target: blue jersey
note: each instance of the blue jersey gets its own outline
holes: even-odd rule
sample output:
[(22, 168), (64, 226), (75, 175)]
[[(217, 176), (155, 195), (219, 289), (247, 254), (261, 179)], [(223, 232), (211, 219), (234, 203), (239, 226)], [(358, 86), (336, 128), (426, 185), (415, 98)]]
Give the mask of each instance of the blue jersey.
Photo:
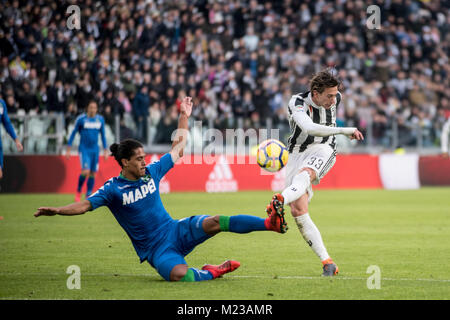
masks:
[[(5, 101), (2, 99), (0, 99), (0, 123), (2, 123), (5, 128), (7, 132), (11, 137), (14, 141), (17, 137), (15, 131), (11, 123), (7, 113), (7, 107)], [(1, 135), (1, 131), (0, 133), (0, 168), (3, 168), (3, 153)]]
[(168, 232), (176, 222), (170, 216), (164, 207), (159, 194), (159, 184), (164, 175), (173, 167), (174, 163), (170, 154), (165, 154), (160, 160), (149, 165), (146, 168), (145, 176), (135, 181), (128, 180), (121, 175), (110, 179), (95, 193), (87, 199), (91, 204), (93, 210), (101, 206), (107, 206), (130, 238), (137, 253), (141, 261), (147, 260), (151, 261), (154, 252), (167, 236)]
[(98, 135), (101, 134), (103, 146), (106, 150), (105, 124), (104, 118), (100, 115), (96, 115), (92, 118), (87, 116), (87, 114), (83, 114), (77, 117), (74, 129), (71, 134), (69, 138), (68, 145), (71, 146), (73, 142), (75, 136), (77, 132), (80, 134), (80, 139), (79, 150), (98, 150)]

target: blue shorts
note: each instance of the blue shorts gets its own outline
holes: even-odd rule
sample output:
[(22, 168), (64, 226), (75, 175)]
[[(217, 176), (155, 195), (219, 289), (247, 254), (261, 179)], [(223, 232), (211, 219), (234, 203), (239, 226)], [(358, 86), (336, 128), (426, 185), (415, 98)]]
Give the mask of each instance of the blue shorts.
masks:
[(0, 168), (3, 169), (3, 153), (1, 145), (0, 146)]
[(80, 163), (82, 170), (88, 170), (92, 172), (97, 172), (98, 170), (99, 155), (99, 151), (95, 150), (94, 151), (88, 150), (80, 150)]
[(170, 281), (170, 274), (173, 267), (179, 264), (187, 264), (184, 257), (192, 251), (195, 247), (211, 237), (211, 236), (205, 233), (202, 227), (202, 223), (205, 218), (210, 217), (207, 215), (196, 215), (176, 221), (178, 222), (168, 231), (168, 235), (163, 244), (159, 246), (152, 256), (150, 263), (165, 280)]

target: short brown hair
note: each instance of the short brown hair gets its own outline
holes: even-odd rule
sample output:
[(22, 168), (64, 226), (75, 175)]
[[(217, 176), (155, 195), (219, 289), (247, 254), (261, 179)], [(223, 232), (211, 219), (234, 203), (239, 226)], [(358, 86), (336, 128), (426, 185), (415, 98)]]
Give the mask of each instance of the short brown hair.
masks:
[(333, 75), (333, 73), (331, 69), (326, 69), (319, 72), (314, 75), (313, 76), (310, 81), (310, 89), (311, 93), (315, 90), (321, 93), (327, 88), (335, 87), (340, 85), (340, 81), (337, 76)]

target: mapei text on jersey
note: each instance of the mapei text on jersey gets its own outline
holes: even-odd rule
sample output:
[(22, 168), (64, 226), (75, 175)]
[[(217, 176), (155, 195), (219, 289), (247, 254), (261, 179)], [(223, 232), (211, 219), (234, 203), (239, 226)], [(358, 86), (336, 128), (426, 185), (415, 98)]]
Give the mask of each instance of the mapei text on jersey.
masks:
[(123, 198), (123, 205), (126, 205), (131, 204), (144, 198), (149, 194), (151, 194), (156, 191), (156, 187), (153, 179), (150, 179), (148, 183), (144, 184), (137, 188), (128, 192), (126, 192), (122, 194)]

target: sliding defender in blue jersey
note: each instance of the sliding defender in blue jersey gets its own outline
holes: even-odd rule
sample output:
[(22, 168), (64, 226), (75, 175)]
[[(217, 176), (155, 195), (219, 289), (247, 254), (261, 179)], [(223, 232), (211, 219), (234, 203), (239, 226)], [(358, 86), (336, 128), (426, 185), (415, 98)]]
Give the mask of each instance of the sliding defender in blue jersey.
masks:
[[(14, 129), (12, 125), (8, 116), (6, 102), (2, 99), (0, 99), (0, 123), (2, 123), (6, 130), (6, 131), (11, 137), (15, 142), (17, 150), (20, 152), (23, 151), (23, 147), (20, 141), (17, 137)], [(1, 133), (0, 136), (0, 179), (2, 179), (3, 175), (3, 150), (2, 146)]]
[(159, 194), (159, 184), (161, 180), (183, 154), (187, 136), (188, 120), (192, 110), (191, 97), (187, 97), (181, 102), (178, 128), (171, 151), (163, 156), (160, 160), (149, 165), (145, 164), (145, 153), (142, 146), (138, 141), (130, 139), (124, 140), (119, 144), (111, 145), (110, 150), (121, 167), (120, 175), (109, 180), (95, 193), (86, 200), (61, 207), (40, 207), (34, 215), (38, 217), (42, 215), (51, 216), (56, 214), (63, 215), (78, 215), (102, 206), (107, 206), (129, 237), (141, 262), (146, 260), (166, 281), (193, 281), (212, 280), (234, 270), (240, 266), (240, 262), (228, 260), (219, 265), (206, 265), (199, 269), (188, 266), (184, 257), (198, 245), (221, 231), (227, 231), (237, 233), (248, 233), (254, 231), (264, 231), (268, 230), (282, 233), (286, 233), (287, 227), (284, 217), (275, 212), (265, 219), (256, 216), (246, 215), (223, 216), (197, 215), (178, 220), (173, 220), (164, 207)]
[(96, 101), (92, 101), (88, 104), (86, 113), (82, 114), (77, 117), (74, 128), (69, 138), (66, 154), (69, 158), (72, 144), (76, 134), (80, 133), (79, 153), (81, 168), (81, 172), (79, 176), (77, 189), (75, 199), (75, 201), (80, 201), (82, 188), (87, 178), (87, 185), (86, 198), (91, 195), (94, 185), (96, 172), (98, 171), (99, 151), (100, 151), (98, 143), (99, 133), (101, 136), (102, 142), (104, 149), (104, 156), (107, 161), (108, 155), (105, 134), (105, 122), (103, 117), (97, 114), (98, 107)]

